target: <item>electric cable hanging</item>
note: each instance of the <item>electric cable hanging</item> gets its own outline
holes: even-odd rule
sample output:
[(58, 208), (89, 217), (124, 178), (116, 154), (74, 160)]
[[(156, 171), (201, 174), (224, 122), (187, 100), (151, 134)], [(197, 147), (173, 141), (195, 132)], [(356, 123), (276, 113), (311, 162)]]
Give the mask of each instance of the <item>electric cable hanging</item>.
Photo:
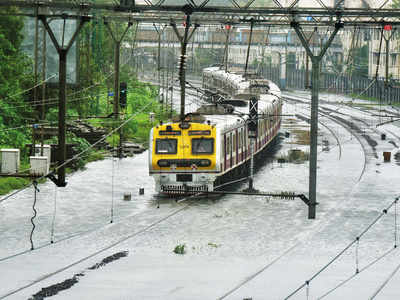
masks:
[[(115, 158), (113, 153), (112, 160), (112, 170), (111, 179), (112, 183), (111, 184), (111, 200), (110, 217), (110, 223), (113, 223), (114, 211), (114, 162)], [(115, 153), (117, 153), (116, 150)], [(115, 150), (115, 147), (114, 148)]]
[(39, 190), (37, 186), (37, 181), (35, 180), (33, 181), (34, 193), (34, 201), (32, 207), (34, 213), (31, 219), (32, 227), (32, 229), (30, 235), (31, 250), (34, 250), (33, 238), (33, 234), (36, 227), (35, 223), (34, 222), (35, 217), (36, 219), (37, 212), (35, 207), (37, 200), (37, 192), (39, 192)]
[[(111, 131), (107, 134), (105, 135), (94, 143), (89, 145), (86, 149), (82, 150), (82, 151), (66, 161), (61, 165), (56, 167), (53, 171), (37, 179), (38, 180), (45, 178), (50, 174), (52, 174), (56, 171), (61, 167), (79, 158), (85, 153), (96, 146), (97, 145), (102, 142), (120, 128), (124, 126), (132, 120), (139, 114), (143, 112), (146, 108), (156, 103), (156, 101), (152, 101), (148, 103), (142, 108), (142, 109), (136, 112), (116, 128)], [(33, 183), (32, 182), (18, 190), (0, 199), (0, 203), (21, 192), (26, 189), (30, 187)]]
[(305, 282), (306, 286), (306, 300), (309, 300), (310, 291), (310, 287), (309, 283), (311, 282), (307, 281)]
[(356, 239), (357, 240), (355, 253), (356, 253), (355, 257), (356, 263), (356, 269), (355, 273), (359, 273), (359, 240), (360, 240), (358, 236)]
[(57, 196), (58, 188), (55, 184), (54, 187), (55, 187), (54, 200), (54, 206), (52, 222), (51, 229), (50, 243), (53, 244), (54, 242), (54, 231), (55, 223), (57, 208)]

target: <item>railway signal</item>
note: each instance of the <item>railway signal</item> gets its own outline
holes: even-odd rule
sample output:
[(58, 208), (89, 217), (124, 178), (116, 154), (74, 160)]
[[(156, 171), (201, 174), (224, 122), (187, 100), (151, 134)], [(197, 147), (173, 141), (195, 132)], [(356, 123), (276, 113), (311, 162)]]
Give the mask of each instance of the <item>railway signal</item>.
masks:
[(254, 138), (257, 136), (258, 126), (258, 99), (255, 97), (254, 97), (250, 99), (249, 106), (249, 118), (248, 129), (249, 133), (248, 134), (249, 138)]
[(125, 82), (121, 82), (120, 85), (120, 95), (119, 100), (121, 108), (126, 108), (127, 104), (127, 83)]

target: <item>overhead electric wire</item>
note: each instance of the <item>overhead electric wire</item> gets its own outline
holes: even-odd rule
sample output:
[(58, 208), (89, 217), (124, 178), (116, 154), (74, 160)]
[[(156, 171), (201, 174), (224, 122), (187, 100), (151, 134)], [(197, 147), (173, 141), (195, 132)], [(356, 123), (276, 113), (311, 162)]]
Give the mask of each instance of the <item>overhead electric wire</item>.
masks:
[(398, 248), (393, 247), (377, 258), (368, 264), (364, 267), (360, 269), (359, 270), (357, 273), (355, 273), (337, 285), (336, 286), (317, 298), (319, 300), (324, 298), (354, 278), (364, 271), (366, 270), (381, 260), (392, 252)]
[[(44, 175), (37, 179), (38, 180), (45, 178), (48, 175), (55, 172), (56, 171), (60, 168), (79, 158), (85, 153), (97, 145), (111, 135), (124, 126), (140, 113), (143, 111), (155, 101), (150, 101), (149, 103), (145, 105), (142, 109), (133, 114), (132, 115), (131, 117), (124, 121), (119, 126), (112, 130), (94, 143), (79, 153), (75, 155), (70, 159), (66, 161), (62, 164), (56, 167), (53, 171), (48, 173), (49, 174)], [(6, 200), (24, 190), (33, 185), (32, 181), (31, 183), (30, 183), (24, 187), (0, 199), (0, 203)]]
[(9, 98), (13, 98), (17, 96), (25, 93), (41, 85), (46, 82), (52, 78), (53, 78), (58, 74), (53, 74), (53, 75), (42, 81), (38, 83), (34, 86), (22, 91), (10, 96), (7, 96), (2, 99), (0, 99), (0, 101), (4, 101), (2, 100)]
[(389, 209), (398, 202), (399, 198), (398, 196), (387, 208), (382, 210), (378, 217), (376, 217), (374, 221), (369, 224), (360, 234), (341, 251), (334, 257), (324, 266), (318, 271), (312, 275), (312, 276), (296, 289), (286, 297), (284, 299), (286, 300), (290, 298), (303, 288), (305, 287), (314, 279), (326, 269), (335, 261), (340, 257), (352, 246), (373, 226), (385, 215), (386, 215)]

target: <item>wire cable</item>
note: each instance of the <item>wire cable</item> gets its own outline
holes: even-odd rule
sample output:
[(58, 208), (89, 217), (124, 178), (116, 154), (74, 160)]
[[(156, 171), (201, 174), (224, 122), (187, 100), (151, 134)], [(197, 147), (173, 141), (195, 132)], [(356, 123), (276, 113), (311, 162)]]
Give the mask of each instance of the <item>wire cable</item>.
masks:
[[(139, 114), (145, 110), (146, 108), (155, 103), (158, 103), (155, 101), (150, 101), (150, 102), (146, 104), (143, 108), (135, 113), (116, 128), (111, 131), (107, 134), (105, 135), (94, 143), (90, 145), (85, 149), (79, 153), (75, 155), (70, 159), (66, 161), (62, 164), (58, 166), (51, 172), (37, 179), (38, 180), (45, 178), (48, 175), (53, 173), (62, 167), (79, 158), (85, 153), (96, 146), (97, 145), (102, 142), (108, 137), (124, 126), (132, 120)], [(0, 199), (0, 203), (19, 193), (28, 188), (32, 185), (32, 182), (30, 183), (24, 187)]]
[(360, 269), (358, 273), (355, 273), (337, 285), (333, 288), (329, 290), (329, 291), (322, 295), (317, 298), (319, 300), (324, 298), (333, 292), (337, 289), (344, 285), (351, 280), (357, 276), (361, 273), (369, 268), (381, 260), (395, 250), (396, 248), (393, 247), (387, 251), (382, 255), (374, 260), (364, 267)]
[(35, 217), (36, 219), (37, 212), (35, 207), (37, 200), (37, 192), (39, 192), (39, 190), (37, 187), (37, 182), (35, 181), (33, 181), (34, 191), (34, 201), (32, 207), (34, 213), (31, 219), (32, 227), (32, 229), (30, 235), (31, 250), (34, 250), (33, 238), (33, 234), (36, 227), (35, 223), (34, 222)]
[(370, 300), (374, 299), (383, 289), (389, 282), (394, 276), (400, 268), (400, 264), (397, 265), (397, 266), (388, 277), (374, 293), (369, 299)]
[(111, 202), (110, 219), (110, 223), (113, 223), (114, 213), (114, 163), (115, 159), (116, 158), (112, 157), (112, 167), (111, 182), (112, 180), (111, 187)]
[[(368, 231), (374, 225), (385, 215), (386, 215), (388, 210), (398, 201), (397, 197), (396, 200), (391, 203), (387, 208), (383, 210), (375, 220), (370, 224), (351, 242), (341, 251), (334, 257), (324, 266), (307, 280), (306, 282), (310, 282), (326, 269), (335, 261), (342, 255)], [(307, 285), (304, 283), (301, 285), (285, 298), (285, 300), (290, 298)]]
[(56, 185), (55, 184), (54, 202), (54, 206), (52, 222), (51, 229), (50, 243), (53, 244), (54, 242), (54, 231), (55, 223), (57, 208), (57, 195), (58, 189)]

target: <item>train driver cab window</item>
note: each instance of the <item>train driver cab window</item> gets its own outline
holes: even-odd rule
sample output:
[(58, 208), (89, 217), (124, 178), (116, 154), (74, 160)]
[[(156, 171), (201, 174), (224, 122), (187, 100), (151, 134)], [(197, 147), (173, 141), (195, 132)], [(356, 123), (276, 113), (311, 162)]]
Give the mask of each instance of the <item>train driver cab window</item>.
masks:
[(177, 152), (177, 139), (156, 139), (156, 153), (159, 154), (176, 154)]
[(213, 148), (214, 140), (209, 138), (193, 138), (192, 141), (192, 154), (212, 154), (214, 150)]

